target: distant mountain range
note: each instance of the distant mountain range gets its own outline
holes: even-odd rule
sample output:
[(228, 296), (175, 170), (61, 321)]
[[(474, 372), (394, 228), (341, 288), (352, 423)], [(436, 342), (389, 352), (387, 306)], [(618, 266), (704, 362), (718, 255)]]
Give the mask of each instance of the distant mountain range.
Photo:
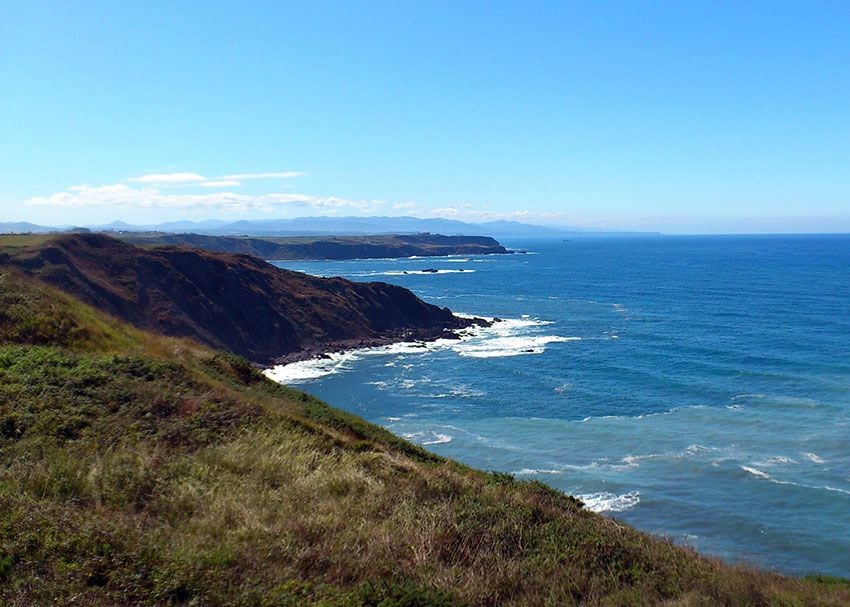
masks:
[[(489, 236), (496, 238), (523, 238), (571, 236), (612, 236), (625, 233), (565, 226), (543, 226), (511, 221), (495, 221), (480, 223), (469, 223), (451, 219), (404, 217), (304, 217), (289, 219), (249, 220), (230, 222), (221, 220), (189, 221), (176, 221), (150, 225), (134, 225), (119, 221), (103, 225), (90, 225), (84, 227), (95, 231), (192, 233), (210, 235), (292, 236), (299, 235), (362, 235), (431, 233), (448, 235)], [(30, 232), (39, 233), (70, 230), (71, 226), (47, 227), (25, 222), (12, 223), (0, 223), (0, 233), (17, 232)]]
[(62, 228), (50, 228), (27, 222), (0, 222), (0, 233), (27, 233), (25, 232), (42, 233)]

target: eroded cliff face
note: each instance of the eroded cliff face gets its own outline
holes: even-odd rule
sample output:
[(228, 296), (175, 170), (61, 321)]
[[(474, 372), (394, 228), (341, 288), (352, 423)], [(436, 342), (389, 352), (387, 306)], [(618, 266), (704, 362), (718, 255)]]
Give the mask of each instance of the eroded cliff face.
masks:
[(106, 312), (142, 328), (173, 336), (188, 337), (216, 348), (225, 349), (265, 365), (286, 354), (319, 352), (323, 349), (367, 345), (405, 339), (432, 339), (469, 325), (472, 321), (454, 316), (450, 310), (426, 303), (404, 288), (380, 282), (358, 283), (339, 278), (319, 278), (277, 268), (253, 256), (211, 252), (186, 247), (168, 246), (143, 249), (101, 234), (66, 234), (39, 246), (5, 256), (1, 261), (61, 289)]

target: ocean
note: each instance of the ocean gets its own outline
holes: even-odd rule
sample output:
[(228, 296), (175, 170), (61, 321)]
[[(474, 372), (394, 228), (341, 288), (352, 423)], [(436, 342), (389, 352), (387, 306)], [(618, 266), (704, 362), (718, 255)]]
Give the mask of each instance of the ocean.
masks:
[(519, 479), (536, 479), (581, 498), (589, 508), (707, 554), (794, 574), (821, 573), (850, 577), (850, 235), (635, 237), (503, 242), (526, 254), (377, 260), (285, 262), (275, 265), (322, 276), (337, 275), (360, 281), (380, 280), (406, 286), (425, 300), (461, 313), (505, 319), (491, 328), (468, 332), (461, 341), (398, 345), (342, 354), (276, 369), (270, 374), (443, 455), (478, 468), (512, 473)]

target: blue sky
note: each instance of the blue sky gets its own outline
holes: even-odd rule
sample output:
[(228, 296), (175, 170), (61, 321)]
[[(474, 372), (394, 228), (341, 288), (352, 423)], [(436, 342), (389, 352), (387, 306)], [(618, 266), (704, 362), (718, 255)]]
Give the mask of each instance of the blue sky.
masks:
[(477, 220), (514, 217), (528, 222), (678, 232), (794, 231), (850, 231), (850, 3), (574, 2), (389, 2), (375, 3), (53, 2), (0, 0), (0, 221), (27, 220), (40, 223), (149, 222), (179, 219), (408, 214)]

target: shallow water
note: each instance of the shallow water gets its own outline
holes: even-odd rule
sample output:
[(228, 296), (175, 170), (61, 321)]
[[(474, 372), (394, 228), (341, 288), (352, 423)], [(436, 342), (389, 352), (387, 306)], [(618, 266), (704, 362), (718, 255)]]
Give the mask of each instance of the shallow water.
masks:
[[(821, 572), (850, 577), (850, 236), (763, 236), (759, 237), (665, 237), (557, 240), (504, 243), (531, 252), (525, 255), (330, 262), (289, 262), (276, 264), (318, 275), (341, 275), (356, 280), (382, 280), (406, 286), (428, 301), (464, 313), (510, 319), (489, 329), (470, 333), (463, 340), (372, 349), (280, 369), (280, 378), (442, 454), (480, 468), (511, 472), (521, 478), (536, 478), (582, 498), (589, 507), (708, 553), (793, 573)], [(426, 269), (466, 271), (422, 273)]]

